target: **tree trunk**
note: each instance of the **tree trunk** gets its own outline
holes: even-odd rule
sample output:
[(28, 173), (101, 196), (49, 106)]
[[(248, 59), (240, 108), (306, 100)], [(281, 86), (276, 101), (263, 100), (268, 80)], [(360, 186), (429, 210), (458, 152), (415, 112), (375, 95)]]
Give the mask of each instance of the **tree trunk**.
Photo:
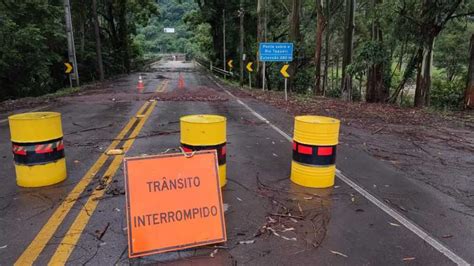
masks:
[(128, 32), (127, 15), (127, 0), (120, 0), (118, 9), (120, 10), (118, 11), (119, 17), (119, 37), (121, 49), (123, 64), (124, 69), (127, 74), (130, 73), (131, 69), (130, 60)]
[(329, 66), (330, 50), (330, 40), (331, 36), (330, 27), (330, 17), (329, 0), (327, 0), (326, 3), (326, 24), (325, 45), (325, 54), (324, 71), (323, 76), (324, 74), (323, 85), (323, 95), (325, 95), (325, 93), (328, 87), (328, 70)]
[(345, 4), (346, 4), (345, 26), (344, 41), (343, 61), (342, 68), (341, 96), (343, 100), (351, 101), (352, 97), (352, 78), (351, 74), (347, 72), (347, 66), (352, 63), (353, 49), (353, 39), (355, 19), (354, 12), (355, 14), (355, 0), (346, 0)]
[[(421, 64), (418, 65), (417, 82), (416, 84), (415, 99), (414, 103), (415, 107), (430, 106), (431, 73), (433, 53), (433, 47), (436, 36), (438, 35), (445, 26), (447, 22), (451, 20), (455, 17), (453, 15), (463, 1), (462, 0), (448, 1), (449, 5), (443, 4), (445, 1), (423, 0), (421, 17), (426, 17), (427, 21), (422, 21), (419, 34), (422, 38), (422, 42), (420, 45)], [(437, 12), (440, 6), (446, 9), (441, 8), (442, 12)], [(440, 19), (440, 17), (445, 17), (444, 19)]]
[[(77, 22), (79, 25), (79, 29), (80, 35), (79, 33), (80, 39), (79, 46), (80, 54), (83, 55), (84, 55), (85, 51), (85, 41), (86, 29), (85, 31), (87, 20), (87, 16), (85, 10), (86, 9), (80, 9), (82, 10), (78, 11), (78, 15), (79, 21)], [(83, 5), (87, 4), (83, 1), (80, 1), (79, 5)]]
[[(339, 81), (339, 63), (340, 59), (339, 57), (339, 53), (337, 53), (335, 61), (336, 67), (336, 72), (335, 79), (336, 87)], [(335, 87), (334, 85), (333, 87)]]
[(418, 51), (411, 56), (411, 57), (406, 67), (402, 76), (402, 78), (397, 88), (393, 94), (390, 97), (388, 101), (390, 103), (394, 103), (396, 102), (399, 95), (404, 89), (406, 83), (411, 76), (417, 66), (418, 62)]
[(470, 44), (470, 49), (469, 53), (470, 53), (469, 65), (467, 83), (465, 93), (465, 108), (469, 108), (474, 109), (474, 34), (471, 35)]
[(104, 81), (104, 73), (102, 56), (101, 47), (101, 42), (99, 24), (98, 16), (97, 11), (97, 0), (92, 0), (92, 8), (93, 14), (95, 35), (96, 45), (96, 53), (97, 63), (99, 74), (100, 81)]
[(240, 41), (239, 47), (239, 51), (240, 57), (239, 61), (240, 75), (240, 79), (239, 81), (240, 87), (243, 87), (244, 81), (244, 57), (243, 59), (244, 51), (244, 15), (243, 0), (240, 0), (239, 21), (239, 32), (240, 38), (239, 43)]
[[(257, 45), (261, 42), (263, 42), (265, 38), (264, 33), (264, 16), (265, 4), (265, 0), (258, 0), (257, 5)], [(263, 63), (257, 57), (257, 64), (256, 83), (256, 87), (258, 87), (262, 88), (263, 86), (262, 80), (261, 78), (263, 70)]]
[(322, 95), (323, 91), (321, 85), (321, 61), (322, 41), (325, 28), (325, 19), (323, 11), (323, 0), (317, 0), (316, 6), (317, 14), (317, 23), (316, 38), (315, 61), (315, 70), (314, 93), (317, 95)]
[(403, 60), (405, 53), (406, 42), (403, 42), (400, 49), (400, 52), (398, 60), (397, 69), (400, 72), (402, 70), (403, 62)]
[(433, 53), (432, 53), (434, 41), (434, 37), (430, 37), (423, 46), (423, 48), (419, 50), (419, 55), (422, 59), (418, 65), (418, 69), (416, 85), (414, 104), (415, 107), (420, 107), (429, 106), (429, 99), (431, 84), (432, 57)]
[(79, 48), (81, 55), (84, 55), (85, 49), (85, 21), (81, 20), (84, 18), (82, 17), (81, 16), (80, 27), (80, 48)]
[(290, 23), (289, 40), (294, 43), (295, 50), (295, 54), (294, 59), (290, 64), (289, 72), (290, 78), (288, 81), (289, 91), (294, 91), (295, 90), (293, 81), (297, 73), (298, 63), (298, 56), (300, 37), (300, 20), (301, 0), (292, 0), (292, 7), (290, 17)]
[[(384, 102), (388, 100), (389, 96), (389, 91), (384, 81), (384, 73), (385, 67), (383, 62), (376, 62), (369, 67), (367, 77), (367, 81), (366, 102)], [(372, 41), (377, 42), (381, 47), (383, 44), (383, 38), (382, 31), (380, 27), (379, 23), (376, 18), (372, 24), (372, 30), (371, 35)], [(373, 0), (372, 5), (374, 9), (378, 5), (382, 3), (382, 0)]]
[(332, 90), (334, 89), (334, 85), (335, 69), (335, 62), (336, 64), (335, 56), (333, 56), (333, 58), (331, 70), (330, 88)]

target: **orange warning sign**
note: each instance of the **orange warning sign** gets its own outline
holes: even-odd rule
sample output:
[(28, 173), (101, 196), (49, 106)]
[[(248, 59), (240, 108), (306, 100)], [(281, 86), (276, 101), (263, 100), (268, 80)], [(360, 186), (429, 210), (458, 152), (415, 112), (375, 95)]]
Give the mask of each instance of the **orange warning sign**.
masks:
[(127, 209), (129, 252), (129, 257), (135, 257), (153, 254), (222, 242), (226, 242), (226, 234), (221, 191), (219, 182), (217, 156), (216, 151), (201, 151), (188, 158), (181, 154), (171, 154), (143, 157), (125, 158), (124, 163)]

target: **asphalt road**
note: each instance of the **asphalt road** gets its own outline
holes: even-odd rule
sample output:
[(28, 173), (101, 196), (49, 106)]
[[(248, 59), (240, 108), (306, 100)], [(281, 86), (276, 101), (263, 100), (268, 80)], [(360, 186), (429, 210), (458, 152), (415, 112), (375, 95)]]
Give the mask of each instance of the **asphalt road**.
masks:
[[(161, 62), (153, 67), (152, 71), (144, 73), (145, 91), (140, 95), (135, 89), (139, 73), (116, 80), (109, 88), (63, 99), (46, 110), (62, 112), (68, 171), (68, 179), (61, 184), (39, 189), (25, 189), (16, 186), (8, 124), (0, 122), (0, 256), (0, 265), (23, 264), (89, 264), (94, 265), (168, 263), (172, 264), (223, 265), (243, 264), (254, 265), (387, 265), (409, 264), (432, 265), (474, 263), (474, 217), (451, 211), (459, 207), (452, 198), (398, 172), (389, 165), (343, 143), (339, 146), (337, 164), (340, 171), (334, 189), (306, 189), (292, 184), (289, 179), (291, 156), (291, 144), (287, 137), (292, 135), (293, 118), (283, 111), (248, 98), (239, 99), (232, 95), (233, 90), (193, 63)], [(223, 191), (224, 203), (229, 207), (225, 213), (228, 241), (217, 247), (206, 247), (128, 260), (124, 188), (121, 156), (106, 156), (102, 154), (111, 145), (124, 148), (127, 157), (160, 153), (179, 146), (179, 117), (189, 114), (218, 114), (227, 117), (228, 144), (227, 148), (228, 184)], [(278, 217), (273, 214), (288, 211), (300, 218)], [(264, 226), (289, 230), (275, 234), (264, 230)]]

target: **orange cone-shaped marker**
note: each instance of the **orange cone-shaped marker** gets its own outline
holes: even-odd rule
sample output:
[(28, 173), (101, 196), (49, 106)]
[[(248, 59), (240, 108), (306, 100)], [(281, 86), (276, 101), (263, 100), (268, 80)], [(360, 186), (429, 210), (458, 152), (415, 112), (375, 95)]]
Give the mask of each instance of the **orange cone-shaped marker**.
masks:
[(144, 86), (143, 80), (141, 75), (139, 75), (139, 78), (137, 88), (139, 93), (142, 93), (145, 87)]

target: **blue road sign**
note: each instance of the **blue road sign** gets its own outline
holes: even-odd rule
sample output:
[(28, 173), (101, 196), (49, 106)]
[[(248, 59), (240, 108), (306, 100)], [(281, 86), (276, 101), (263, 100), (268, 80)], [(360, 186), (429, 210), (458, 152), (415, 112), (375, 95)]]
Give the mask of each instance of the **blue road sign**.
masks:
[(293, 43), (259, 43), (259, 57), (260, 61), (271, 62), (289, 62), (293, 61)]

